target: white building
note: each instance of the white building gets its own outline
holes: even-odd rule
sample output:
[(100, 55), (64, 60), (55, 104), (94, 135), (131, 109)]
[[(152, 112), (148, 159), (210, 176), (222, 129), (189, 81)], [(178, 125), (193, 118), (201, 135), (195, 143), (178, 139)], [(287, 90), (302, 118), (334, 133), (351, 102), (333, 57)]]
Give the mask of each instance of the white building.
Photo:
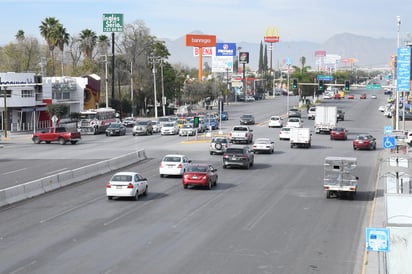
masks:
[[(68, 104), (71, 112), (80, 112), (84, 106), (84, 97), (85, 89), (88, 84), (89, 77), (42, 77), (32, 73), (17, 73), (10, 72), (6, 73), (0, 73), (0, 119), (0, 130), (17, 131), (31, 131), (52, 125), (47, 110), (47, 105), (52, 104)], [(5, 112), (7, 108), (7, 125), (4, 124)], [(96, 77), (100, 80), (96, 74)]]

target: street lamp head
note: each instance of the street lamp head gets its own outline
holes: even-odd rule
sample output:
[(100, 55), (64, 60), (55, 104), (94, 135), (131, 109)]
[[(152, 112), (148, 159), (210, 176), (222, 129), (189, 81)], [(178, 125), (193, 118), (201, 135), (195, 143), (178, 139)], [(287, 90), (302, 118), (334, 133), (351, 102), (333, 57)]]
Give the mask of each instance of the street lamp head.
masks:
[(401, 21), (400, 16), (397, 16), (397, 24), (400, 25), (401, 23)]

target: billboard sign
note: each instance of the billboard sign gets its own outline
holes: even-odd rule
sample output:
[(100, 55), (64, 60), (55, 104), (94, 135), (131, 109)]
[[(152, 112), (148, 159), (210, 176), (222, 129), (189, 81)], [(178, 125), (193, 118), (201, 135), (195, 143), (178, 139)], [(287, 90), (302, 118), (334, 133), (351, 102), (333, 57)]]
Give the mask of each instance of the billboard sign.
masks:
[(236, 56), (236, 43), (216, 43), (216, 56)]
[(123, 32), (123, 14), (103, 14), (103, 32)]
[(411, 65), (411, 48), (409, 47), (405, 47), (401, 48), (398, 48), (397, 63), (397, 91), (400, 92), (406, 91), (410, 91), (411, 83), (410, 85)]
[(216, 45), (216, 36), (214, 35), (206, 35), (190, 34), (186, 34), (185, 37), (185, 46), (202, 47), (215, 47)]
[(202, 50), (202, 56), (214, 56), (215, 54), (215, 48), (213, 47), (200, 47), (202, 48), (197, 47), (193, 47), (193, 55), (195, 56), (199, 56), (200, 50), (201, 48)]
[(239, 55), (239, 63), (242, 64), (248, 64), (249, 62), (249, 52), (240, 52)]

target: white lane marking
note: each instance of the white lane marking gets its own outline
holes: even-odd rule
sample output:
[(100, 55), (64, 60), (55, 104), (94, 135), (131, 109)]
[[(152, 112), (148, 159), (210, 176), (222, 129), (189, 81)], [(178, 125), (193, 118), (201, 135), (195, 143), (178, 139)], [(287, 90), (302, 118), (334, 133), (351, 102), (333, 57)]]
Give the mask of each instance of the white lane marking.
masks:
[(55, 174), (60, 172), (63, 171), (67, 170), (67, 168), (63, 168), (58, 170), (57, 170), (45, 173), (45, 174), (49, 175), (50, 174)]
[(28, 168), (21, 168), (23, 169), (19, 169), (7, 172), (3, 173), (3, 175), (6, 175), (19, 172), (20, 171), (26, 170)]

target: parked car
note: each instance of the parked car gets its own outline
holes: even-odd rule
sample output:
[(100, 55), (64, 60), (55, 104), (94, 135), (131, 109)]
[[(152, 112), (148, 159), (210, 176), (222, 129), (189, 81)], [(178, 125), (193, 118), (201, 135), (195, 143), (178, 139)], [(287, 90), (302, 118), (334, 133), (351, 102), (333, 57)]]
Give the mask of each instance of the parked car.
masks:
[(347, 130), (345, 128), (341, 127), (334, 127), (330, 132), (330, 139), (333, 140), (347, 140)]
[(295, 108), (291, 108), (290, 110), (289, 108), (288, 115), (289, 118), (294, 117), (301, 118), (301, 111), (299, 109)]
[(352, 95), (348, 95), (347, 98), (350, 99), (354, 99), (355, 98), (354, 95), (350, 94)]
[(375, 150), (376, 148), (376, 138), (369, 134), (358, 134), (353, 141), (353, 149), (355, 150), (364, 149)]
[(271, 116), (269, 121), (268, 126), (269, 128), (276, 127), (282, 127), (283, 125), (283, 120), (281, 116)]
[(247, 102), (251, 102), (255, 101), (255, 98), (252, 96), (247, 95), (246, 97), (245, 95), (245, 101)]
[(153, 124), (151, 120), (139, 120), (141, 121), (137, 121), (135, 126), (134, 126), (132, 130), (132, 134), (133, 136), (140, 135), (152, 135), (154, 130), (153, 129)]
[(159, 167), (159, 171), (160, 177), (168, 176), (169, 175), (173, 175), (182, 176), (183, 174), (186, 170), (189, 164), (192, 162), (187, 156), (178, 154), (167, 154), (169, 155), (165, 155), (162, 159)]
[(293, 127), (297, 127), (299, 128), (303, 126), (303, 122), (300, 118), (294, 117), (292, 117), (288, 119), (286, 126), (290, 128)]
[(231, 145), (230, 139), (226, 137), (213, 137), (211, 141), (209, 147), (209, 149), (210, 155), (217, 154), (223, 154), (226, 150), (226, 149), (230, 147)]
[(227, 111), (222, 111), (220, 117), (221, 115), (221, 120), (223, 121), (224, 120), (228, 120), (229, 119), (229, 115)]
[(161, 131), (161, 135), (174, 135), (178, 134), (179, 130), (179, 129), (176, 123), (174, 122), (167, 122), (163, 124), (162, 123)]
[(212, 187), (217, 185), (218, 178), (217, 169), (210, 164), (190, 164), (185, 171), (182, 177), (182, 183), (185, 190), (189, 186), (201, 186), (206, 187), (210, 190)]
[(123, 124), (119, 123), (111, 123), (107, 128), (105, 132), (106, 136), (113, 136), (118, 135), (116, 136), (126, 135), (126, 128)]
[(207, 130), (212, 129), (210, 130), (215, 130), (219, 128), (219, 124), (217, 120), (218, 119), (212, 118), (206, 118), (204, 121), (205, 127)]
[(118, 172), (112, 176), (110, 180), (106, 186), (106, 195), (109, 201), (114, 197), (131, 197), (135, 200), (139, 200), (138, 199), (140, 195), (146, 195), (148, 191), (148, 181), (145, 177), (140, 174), (136, 172)]
[(240, 125), (255, 125), (255, 117), (251, 114), (244, 114), (240, 116)]
[(193, 123), (185, 123), (179, 130), (179, 136), (192, 136), (196, 135), (197, 131), (196, 127), (195, 129)]
[(248, 169), (254, 165), (254, 155), (253, 153), (248, 146), (235, 147), (233, 146), (229, 148), (228, 147), (225, 153), (223, 155), (223, 168), (232, 167), (241, 167), (246, 168)]
[(316, 112), (316, 106), (313, 106), (309, 107), (308, 111), (307, 116), (309, 120), (315, 120)]
[(342, 111), (344, 110), (338, 109), (337, 112), (337, 121), (344, 121), (345, 112)]
[(136, 123), (136, 119), (133, 117), (127, 117), (123, 119), (122, 124), (127, 127), (133, 127)]
[(410, 120), (412, 120), (412, 112), (405, 110), (406, 111), (400, 110), (399, 113), (399, 120), (402, 121), (403, 121), (405, 117), (405, 121)]
[(264, 153), (268, 153), (270, 154), (274, 152), (274, 141), (272, 141), (268, 138), (257, 138), (254, 143), (252, 147), (252, 151), (255, 153), (260, 153), (260, 152)]
[(368, 96), (364, 93), (362, 94), (361, 94), (359, 98), (362, 99), (366, 99), (367, 97)]
[(279, 139), (282, 140), (290, 140), (290, 127), (282, 127), (279, 133)]
[(161, 127), (161, 125), (159, 121), (153, 121), (152, 125), (153, 131), (153, 133), (160, 133)]

